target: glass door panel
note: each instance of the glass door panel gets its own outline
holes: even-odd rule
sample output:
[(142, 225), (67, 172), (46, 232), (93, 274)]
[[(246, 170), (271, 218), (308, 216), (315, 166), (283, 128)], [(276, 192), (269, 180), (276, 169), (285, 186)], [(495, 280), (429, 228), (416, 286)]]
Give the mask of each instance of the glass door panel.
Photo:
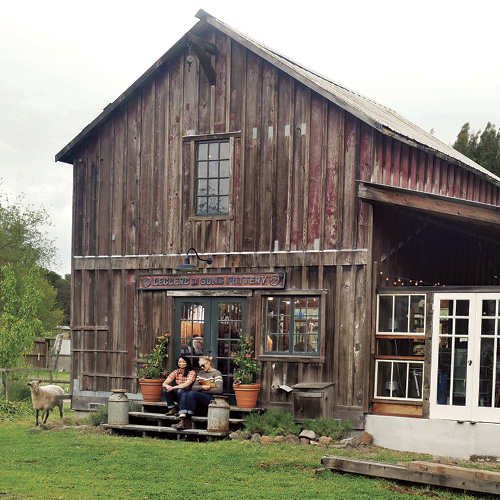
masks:
[(198, 370), (198, 362), (201, 355), (214, 356), (214, 365), (222, 374), (224, 386), (224, 394), (229, 395), (233, 394), (232, 383), (230, 375), (234, 369), (234, 364), (231, 359), (231, 353), (238, 349), (238, 340), (240, 333), (245, 332), (246, 303), (244, 299), (238, 298), (177, 298), (175, 304), (175, 344), (174, 348), (175, 358), (181, 355), (189, 358), (194, 368)]
[(179, 355), (185, 356), (189, 358), (193, 367), (197, 369), (198, 365), (199, 356), (204, 353), (205, 314), (205, 304), (202, 302), (181, 302), (180, 322), (179, 351)]
[(217, 367), (222, 373), (224, 384), (224, 392), (229, 394), (233, 392), (232, 387), (232, 380), (230, 375), (236, 367), (231, 359), (231, 353), (238, 350), (238, 338), (243, 331), (244, 311), (244, 306), (242, 302), (226, 302), (219, 301), (216, 305), (217, 315)]
[(467, 419), (470, 413), (471, 383), (472, 369), (469, 361), (472, 357), (470, 338), (473, 325), (471, 318), (473, 311), (473, 298), (464, 294), (451, 294), (445, 297), (436, 293), (434, 305), (434, 321), (431, 391), (431, 399), (430, 403), (431, 417), (438, 418)]
[(500, 294), (478, 294), (436, 294), (435, 298), (431, 364), (432, 368), (430, 403), (430, 418), (445, 418), (461, 420), (500, 422)]

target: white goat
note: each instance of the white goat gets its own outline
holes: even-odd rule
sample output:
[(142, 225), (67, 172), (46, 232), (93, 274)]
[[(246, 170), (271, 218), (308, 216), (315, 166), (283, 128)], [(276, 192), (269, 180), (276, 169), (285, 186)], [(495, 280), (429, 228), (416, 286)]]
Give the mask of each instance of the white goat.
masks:
[(60, 418), (63, 418), (63, 409), (64, 399), (56, 397), (64, 395), (64, 391), (61, 387), (54, 385), (49, 385), (41, 387), (40, 384), (43, 380), (33, 380), (27, 384), (31, 389), (31, 396), (34, 408), (36, 411), (36, 424), (38, 427), (38, 421), (39, 411), (43, 410), (41, 419), (43, 424), (45, 424), (48, 418), (50, 412), (55, 406), (59, 406)]

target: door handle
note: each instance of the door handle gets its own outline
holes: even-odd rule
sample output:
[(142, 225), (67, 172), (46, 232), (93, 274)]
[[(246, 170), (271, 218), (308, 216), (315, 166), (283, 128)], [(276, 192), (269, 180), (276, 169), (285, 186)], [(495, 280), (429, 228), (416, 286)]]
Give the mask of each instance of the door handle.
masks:
[(468, 360), (468, 365), (471, 366), (472, 364), (472, 360)]

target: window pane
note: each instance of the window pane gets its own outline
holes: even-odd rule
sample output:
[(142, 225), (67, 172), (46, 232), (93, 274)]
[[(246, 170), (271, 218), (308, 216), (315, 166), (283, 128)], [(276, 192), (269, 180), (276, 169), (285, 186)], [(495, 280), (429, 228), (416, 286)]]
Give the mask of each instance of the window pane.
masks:
[(220, 177), (229, 177), (229, 162), (228, 160), (224, 160), (219, 162), (219, 173)]
[(378, 332), (392, 332), (393, 305), (393, 296), (392, 295), (388, 296), (379, 296), (379, 319)]
[(198, 179), (208, 177), (208, 163), (206, 162), (199, 162), (198, 165)]
[(218, 180), (216, 179), (210, 179), (208, 182), (208, 195), (217, 195), (218, 193)]
[(219, 142), (212, 142), (210, 143), (209, 144), (209, 159), (214, 160), (218, 160), (219, 158)]
[(423, 364), (415, 363), (410, 363), (409, 366), (408, 396), (409, 398), (420, 399), (422, 398), (422, 392), (423, 370)]
[(469, 300), (457, 300), (456, 303), (456, 316), (468, 316), (469, 314)]
[(221, 159), (228, 159), (229, 157), (230, 150), (229, 145), (229, 141), (225, 141), (220, 143), (220, 149), (219, 154)]
[(219, 185), (219, 194), (222, 195), (228, 195), (229, 193), (229, 179), (221, 179)]
[(197, 194), (198, 196), (202, 195), (206, 195), (208, 193), (207, 188), (207, 180), (203, 179), (202, 179), (198, 181), (198, 189)]
[(408, 332), (408, 322), (409, 296), (396, 296), (395, 299), (394, 329), (392, 330), (395, 332)]
[(199, 197), (198, 199), (197, 197), (197, 208), (196, 212), (199, 214), (203, 213), (207, 213), (208, 207), (207, 202), (207, 198), (203, 197)]
[(425, 295), (411, 295), (410, 298), (410, 313), (409, 332), (414, 333), (424, 333), (424, 319)]
[(216, 196), (212, 196), (208, 198), (208, 212), (211, 213), (217, 213), (218, 211), (218, 197)]
[(483, 300), (482, 303), (482, 316), (495, 316), (496, 314), (496, 300)]
[(198, 146), (198, 160), (204, 160), (208, 159), (208, 144), (206, 143), (200, 143)]
[(219, 175), (219, 166), (218, 162), (210, 161), (209, 164), (209, 172), (208, 177), (214, 179), (218, 179)]
[(455, 335), (462, 336), (467, 336), (469, 331), (468, 324), (469, 326), (469, 320), (467, 319), (456, 319), (455, 326)]
[(449, 316), (453, 316), (454, 312), (454, 304), (453, 300), (441, 300), (440, 303), (440, 316), (445, 317)]
[(482, 321), (481, 334), (484, 335), (495, 335), (495, 328), (496, 320), (494, 319), (484, 319), (483, 317)]
[(219, 199), (219, 213), (223, 214), (224, 213), (228, 213), (229, 211), (229, 200), (227, 196), (221, 196)]

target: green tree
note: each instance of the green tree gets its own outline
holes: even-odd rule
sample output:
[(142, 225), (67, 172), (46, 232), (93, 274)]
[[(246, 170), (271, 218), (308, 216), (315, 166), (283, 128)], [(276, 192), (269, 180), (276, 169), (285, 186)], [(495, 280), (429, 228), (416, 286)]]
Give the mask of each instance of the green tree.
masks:
[[(3, 308), (2, 315), (0, 319), (0, 367), (7, 368), (12, 368), (21, 364), (24, 355), (32, 349), (34, 337), (43, 334), (42, 322), (37, 316), (37, 310), (43, 295), (39, 287), (40, 281), (40, 271), (36, 266), (29, 270), (21, 287), (17, 286), (15, 274), (11, 265), (7, 264), (1, 268), (0, 297)], [(21, 294), (17, 291), (21, 288)]]
[(23, 206), (24, 197), (17, 197), (14, 203), (10, 203), (7, 197), (0, 191), (0, 367), (10, 368), (18, 365), (25, 352), (31, 349), (33, 338), (38, 335), (53, 335), (54, 327), (60, 325), (63, 319), (63, 313), (56, 305), (57, 292), (49, 283), (41, 267), (50, 265), (55, 255), (55, 248), (41, 228), (51, 224), (47, 212), (42, 208), (35, 208), (31, 206)]
[(46, 271), (46, 280), (57, 290), (56, 305), (63, 313), (63, 317), (59, 325), (69, 326), (70, 322), (71, 275), (67, 273), (63, 278), (58, 274), (53, 271)]
[(500, 129), (497, 131), (495, 125), (490, 122), (488, 122), (484, 130), (475, 132), (470, 127), (470, 123), (465, 123), (462, 127), (453, 146), (455, 149), (490, 171), (497, 175), (500, 175)]

